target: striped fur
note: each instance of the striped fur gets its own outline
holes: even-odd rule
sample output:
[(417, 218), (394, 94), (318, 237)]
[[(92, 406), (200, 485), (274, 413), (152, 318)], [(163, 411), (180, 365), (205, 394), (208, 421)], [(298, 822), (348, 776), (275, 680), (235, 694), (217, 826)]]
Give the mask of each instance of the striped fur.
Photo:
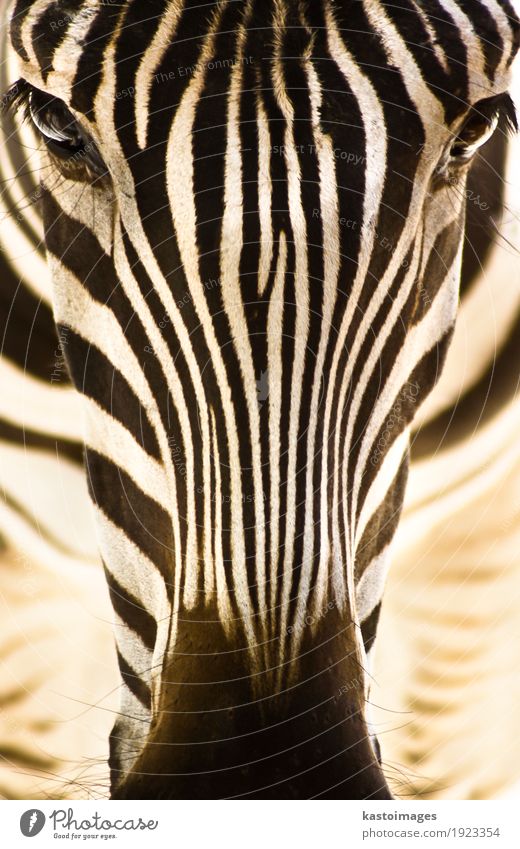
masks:
[[(86, 166), (67, 171), (50, 154), (41, 156), (42, 207), (55, 317), (72, 381), (82, 395), (87, 478), (117, 623), (119, 664), (124, 684), (122, 710), (112, 736), (112, 790), (118, 795), (238, 795), (317, 795), (388, 796), (372, 745), (366, 741), (367, 654), (372, 648), (392, 541), (404, 495), (410, 422), (439, 377), (455, 319), (463, 236), (465, 169), (454, 163), (449, 151), (470, 107), (506, 91), (517, 35), (509, 3), (491, 2), (468, 11), (464, 2), (435, 2), (437, 15), (420, 4), (267, 2), (211, 3), (205, 23), (191, 2), (158, 2), (154, 17), (140, 0), (114, 7), (80, 1), (61, 24), (59, 3), (41, 0), (15, 3), (11, 36), (26, 83), (67, 103), (106, 165), (109, 175), (96, 179)], [(212, 729), (193, 728), (175, 712), (205, 713), (215, 701), (232, 719), (215, 723), (216, 734), (246, 729), (252, 746), (220, 756), (216, 746), (204, 745), (204, 756), (172, 754), (170, 749)], [(296, 755), (283, 759), (278, 729), (267, 747), (274, 769), (248, 767), (237, 785), (237, 766), (256, 760), (260, 729), (289, 721)], [(327, 740), (321, 753), (311, 744), (310, 727), (294, 720), (307, 713)], [(176, 778), (185, 766), (206, 773), (202, 788)], [(211, 775), (230, 758), (231, 763), (218, 789)], [(324, 697), (336, 706), (321, 711)], [(140, 777), (155, 772), (151, 785)]]

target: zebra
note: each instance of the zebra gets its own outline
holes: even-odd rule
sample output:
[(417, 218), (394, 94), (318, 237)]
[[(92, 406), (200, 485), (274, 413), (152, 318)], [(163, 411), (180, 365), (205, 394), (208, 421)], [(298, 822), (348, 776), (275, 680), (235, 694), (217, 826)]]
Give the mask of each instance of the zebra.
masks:
[(508, 89), (520, 24), (508, 0), (385, 3), (381, 0), (249, 0), (209, 2), (203, 7), (188, 0), (126, 2), (18, 0), (11, 9), (10, 38), (20, 77), (4, 97), (24, 111), (42, 148), (38, 197), (61, 354), (81, 401), (86, 475), (100, 552), (114, 610), (122, 699), (109, 742), (112, 798), (392, 798), (367, 710), (375, 637), (388, 565), (405, 493), (412, 422), (443, 371), (457, 311), (468, 169), (498, 128), (517, 123)]

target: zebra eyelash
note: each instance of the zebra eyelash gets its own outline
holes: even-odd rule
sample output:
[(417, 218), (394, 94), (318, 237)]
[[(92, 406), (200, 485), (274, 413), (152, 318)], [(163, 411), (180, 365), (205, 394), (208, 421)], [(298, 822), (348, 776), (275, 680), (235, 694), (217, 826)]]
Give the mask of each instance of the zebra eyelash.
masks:
[(0, 114), (14, 114), (21, 112), (24, 120), (29, 120), (30, 116), (30, 101), (31, 87), (25, 79), (20, 79), (12, 84), (2, 96), (0, 103)]
[(22, 112), (22, 120), (32, 123), (37, 134), (41, 137), (58, 168), (69, 178), (94, 183), (107, 177), (108, 171), (94, 139), (84, 129), (63, 101), (35, 88), (24, 79), (20, 79), (9, 88), (2, 98), (0, 114)]
[(499, 95), (484, 99), (476, 103), (468, 110), (463, 123), (450, 143), (448, 158), (442, 162), (437, 174), (441, 176), (446, 174), (446, 168), (458, 168), (471, 162), (479, 150), (483, 148), (495, 134), (498, 129), (505, 135), (512, 135), (518, 132), (519, 124), (515, 104), (509, 93)]
[(506, 105), (503, 112), (503, 115), (507, 123), (507, 127), (511, 134), (519, 133), (519, 119), (516, 105), (512, 97), (508, 94), (505, 99), (506, 101)]
[(495, 98), (490, 98), (489, 104), (494, 104), (495, 108), (494, 115), (498, 118), (499, 122), (503, 122), (504, 127), (509, 135), (513, 135), (519, 132), (519, 121), (517, 109), (514, 101), (510, 94), (506, 93)]

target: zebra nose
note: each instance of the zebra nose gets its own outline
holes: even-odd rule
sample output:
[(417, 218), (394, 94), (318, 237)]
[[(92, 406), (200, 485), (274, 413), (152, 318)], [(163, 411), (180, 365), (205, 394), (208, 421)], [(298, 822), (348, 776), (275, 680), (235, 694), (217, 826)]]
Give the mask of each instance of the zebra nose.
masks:
[[(362, 716), (349, 714), (338, 722), (336, 706), (316, 705), (313, 710), (281, 719), (274, 723), (259, 717), (257, 707), (252, 703), (233, 710), (187, 712), (182, 716), (166, 715), (161, 718), (133, 769), (112, 792), (112, 799), (223, 799), (237, 798), (254, 799), (346, 799), (389, 800), (393, 798), (375, 753)], [(244, 727), (255, 728), (244, 734)]]
[[(183, 618), (184, 633), (163, 676), (159, 708), (145, 744), (132, 769), (113, 786), (112, 798), (222, 799), (227, 798), (280, 799), (388, 799), (392, 798), (372, 743), (363, 712), (364, 694), (360, 691), (344, 629), (335, 622), (330, 623), (333, 636), (316, 634), (303, 653), (296, 682), (278, 691), (269, 691), (270, 676), (265, 672), (265, 687), (258, 679), (253, 687), (247, 652), (241, 646), (231, 646), (218, 621), (195, 611), (191, 624)], [(345, 686), (346, 677), (350, 676), (351, 686)]]
[[(242, 742), (228, 743), (227, 748), (221, 744), (212, 743), (213, 752), (192, 754), (188, 757), (172, 754), (171, 744), (152, 743), (131, 773), (110, 795), (115, 799), (294, 799), (389, 800), (393, 798), (380, 767), (366, 739), (349, 742), (345, 735), (331, 736), (318, 742), (310, 739), (295, 746), (292, 733), (286, 741), (281, 733), (277, 738), (275, 754), (264, 754), (273, 748), (268, 742), (265, 749)], [(231, 759), (238, 761), (236, 766), (222, 766)], [(218, 758), (211, 757), (217, 752)]]

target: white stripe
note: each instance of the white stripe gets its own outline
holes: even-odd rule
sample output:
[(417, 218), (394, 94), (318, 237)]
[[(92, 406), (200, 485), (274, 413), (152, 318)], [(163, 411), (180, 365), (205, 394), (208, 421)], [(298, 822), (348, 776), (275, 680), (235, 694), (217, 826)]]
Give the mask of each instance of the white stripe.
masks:
[(233, 611), (230, 598), (228, 584), (224, 562), (222, 542), (223, 538), (222, 509), (221, 488), (221, 477), (220, 458), (218, 448), (218, 441), (217, 428), (213, 411), (211, 411), (211, 417), (215, 482), (215, 520), (214, 535), (215, 557), (215, 582), (217, 594), (217, 604), (221, 621), (228, 638), (233, 634)]
[[(494, 19), (504, 44), (504, 49), (497, 71), (498, 82), (506, 74), (506, 79), (504, 83), (506, 85), (509, 74), (506, 67), (511, 58), (511, 55), (514, 47), (513, 34), (509, 17), (497, 0), (486, 0), (486, 5)], [(520, 10), (518, 6), (518, 0), (512, 0), (513, 9), (518, 14)], [(508, 52), (507, 48), (508, 44), (510, 48)]]
[[(449, 134), (444, 118), (444, 109), (441, 102), (426, 83), (420, 69), (407, 45), (406, 41), (393, 22), (380, 0), (363, 0), (364, 9), (373, 31), (380, 37), (388, 58), (388, 64), (397, 67), (418, 115), (428, 117), (422, 122), (425, 135), (425, 149), (430, 155), (430, 161), (435, 161), (443, 138), (448, 138)], [(479, 45), (475, 44), (474, 49), (478, 56)], [(450, 5), (453, 0), (445, 0)]]
[[(242, 25), (237, 41), (236, 63), (233, 67), (228, 102), (227, 129), (227, 141), (225, 167), (224, 213), (222, 223), (221, 248), (221, 284), (224, 309), (230, 324), (231, 335), (240, 366), (250, 426), (255, 517), (255, 561), (260, 620), (264, 630), (266, 626), (265, 522), (260, 441), (260, 420), (257, 385), (252, 352), (245, 313), (240, 275), (240, 265), (243, 247), (243, 201), (240, 126), (240, 98), (242, 86), (242, 66), (241, 59), (246, 31)], [(238, 417), (241, 411), (235, 410)]]
[[(0, 382), (2, 389), (0, 396), (0, 415), (6, 420), (21, 428), (32, 430), (45, 435), (60, 437), (76, 442), (81, 441), (81, 427), (79, 426), (81, 405), (77, 392), (69, 386), (64, 387), (57, 384), (47, 383), (32, 377), (4, 356), (0, 360)], [(56, 339), (56, 354), (61, 357), (61, 352)], [(59, 363), (63, 368), (65, 375), (65, 365), (60, 358)]]
[[(284, 142), (289, 212), (295, 249), (294, 287), (296, 306), (296, 315), (291, 399), (288, 427), (287, 510), (279, 632), (284, 635), (287, 629), (294, 563), (294, 549), (297, 530), (296, 525), (296, 483), (299, 422), (302, 399), (302, 389), (309, 328), (309, 283), (306, 223), (301, 194), (301, 170), (295, 143), (295, 118), (293, 106), (287, 94), (283, 70), (283, 55), (280, 34), (285, 25), (285, 20), (274, 20), (277, 34), (272, 72), (274, 93), (286, 123)], [(285, 640), (281, 638), (279, 661), (284, 660)]]
[[(1, 186), (6, 188), (11, 197), (16, 208), (12, 212), (22, 216), (24, 221), (29, 225), (33, 234), (33, 245), (42, 244), (43, 230), (41, 218), (36, 200), (41, 194), (39, 187), (40, 151), (41, 144), (30, 122), (24, 121), (19, 112), (12, 116), (14, 127), (13, 137), (7, 135), (5, 122), (0, 122), (0, 133), (3, 156), (0, 164)], [(7, 71), (5, 76), (10, 80), (16, 80), (21, 76), (18, 58), (4, 33), (2, 45), (6, 52)], [(22, 193), (22, 183), (17, 179), (20, 173), (15, 170), (15, 165), (7, 150), (8, 138), (12, 147), (22, 148), (24, 152), (24, 160), (20, 171), (23, 175), (24, 193), (26, 189), (26, 185), (29, 181), (31, 185), (29, 196)], [(9, 245), (9, 255), (21, 250), (10, 240), (2, 239), (2, 244)], [(3, 190), (0, 194), (0, 220), (4, 232), (4, 214), (8, 214), (2, 203)]]
[[(439, 42), (434, 28), (426, 12), (422, 9), (417, 0), (411, 0), (416, 13), (427, 31), (431, 41), (431, 49), (446, 74), (450, 71), (448, 58), (444, 49)], [(435, 18), (432, 14), (432, 19), (435, 20)]]
[(258, 272), (259, 288), (259, 294), (263, 295), (268, 283), (273, 255), (272, 193), (272, 182), (270, 170), (270, 162), (271, 140), (268, 121), (259, 93), (257, 97), (258, 156), (258, 182), (259, 204), (260, 238), (260, 256)]
[(126, 427), (102, 408), (92, 399), (84, 396), (82, 405), (85, 419), (85, 444), (128, 473), (140, 490), (164, 509), (170, 503), (171, 495), (168, 489), (163, 466), (143, 449)]
[[(43, 88), (50, 91), (68, 104), (72, 98), (72, 87), (76, 80), (79, 63), (84, 54), (89, 31), (96, 16), (103, 6), (103, 0), (83, 0), (81, 8), (72, 13), (70, 20), (64, 27), (66, 34), (62, 41), (53, 52), (52, 61), (52, 70)], [(97, 73), (97, 68), (93, 68), (92, 77)], [(88, 82), (89, 77), (83, 77), (82, 82)], [(59, 6), (56, 10), (59, 18)], [(43, 37), (47, 37), (44, 32)]]
[(481, 42), (476, 34), (472, 23), (455, 0), (437, 0), (454, 20), (460, 31), (460, 37), (463, 41), (467, 49), (467, 62), (469, 81), (469, 103), (476, 102), (482, 98), (490, 96), (489, 81), (485, 72), (485, 58)]
[(362, 552), (357, 551), (357, 547), (361, 540), (366, 528), (374, 514), (381, 505), (382, 499), (386, 496), (391, 485), (395, 478), (409, 445), (409, 430), (407, 427), (395, 440), (385, 455), (380, 465), (376, 476), (369, 489), (357, 522), (355, 532), (356, 555), (362, 556)]
[(129, 659), (129, 664), (139, 676), (149, 687), (151, 678), (153, 661), (153, 654), (143, 642), (140, 636), (130, 627), (114, 612), (114, 621), (113, 625), (115, 634), (116, 643), (119, 651), (122, 656)]
[(356, 590), (356, 601), (357, 615), (360, 623), (365, 622), (382, 599), (389, 566), (390, 550), (390, 546), (388, 546), (374, 558), (366, 568), (357, 585)]
[[(271, 492), (270, 496), (270, 574), (271, 638), (278, 634), (277, 623), (276, 599), (278, 587), (278, 566), (280, 555), (280, 466), (281, 447), (280, 440), (282, 389), (282, 380), (272, 380), (269, 389), (269, 457)], [(273, 289), (269, 305), (267, 333), (269, 366), (275, 375), (283, 373), (282, 354), (282, 344), (284, 305), (283, 295), (287, 265), (287, 240), (283, 230), (280, 234), (276, 272)]]
[[(150, 96), (153, 85), (154, 78), (167, 53), (175, 39), (176, 31), (184, 5), (184, 0), (171, 0), (162, 16), (157, 30), (152, 40), (144, 53), (136, 75), (135, 112), (136, 131), (138, 144), (141, 149), (145, 149), (147, 142), (148, 127), (150, 116)], [(158, 85), (164, 84), (162, 80), (157, 80)]]

